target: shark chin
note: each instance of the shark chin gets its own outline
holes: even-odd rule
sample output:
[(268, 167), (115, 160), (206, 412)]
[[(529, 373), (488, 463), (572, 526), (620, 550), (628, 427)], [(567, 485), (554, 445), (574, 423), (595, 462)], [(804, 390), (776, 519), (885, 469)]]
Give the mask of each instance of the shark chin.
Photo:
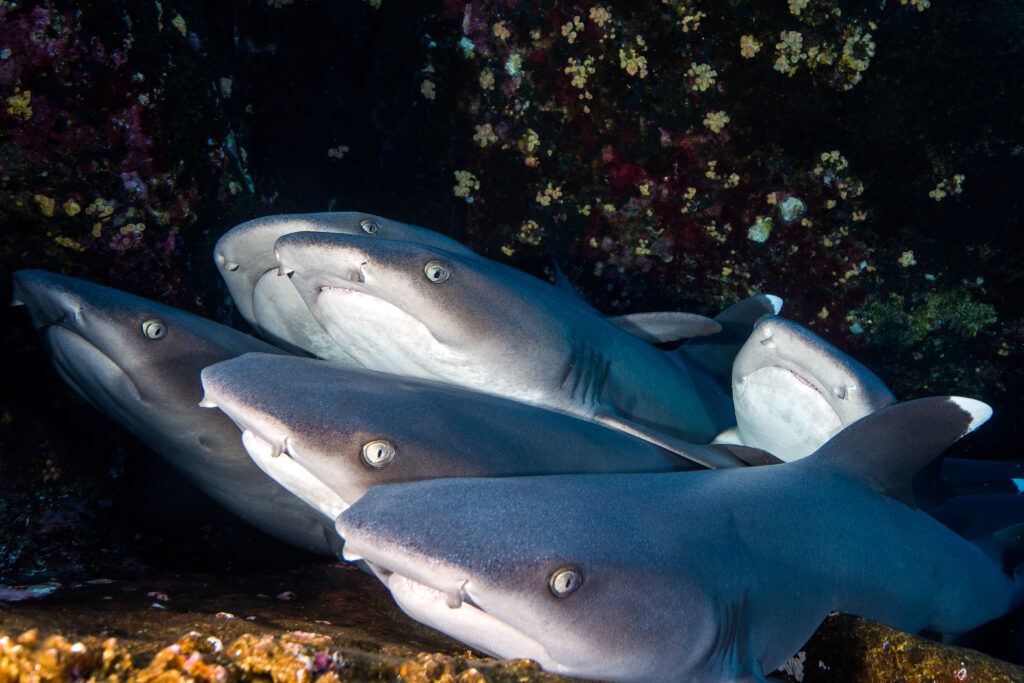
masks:
[(40, 332), (50, 347), (53, 365), (62, 379), (87, 401), (100, 408), (116, 413), (117, 419), (134, 424), (135, 419), (131, 412), (124, 409), (125, 404), (145, 403), (134, 381), (114, 360), (83, 336), (71, 328), (62, 324), (51, 324), (43, 327)]
[(293, 459), (288, 451), (289, 446), (287, 437), (283, 438), (282, 446), (275, 446), (271, 440), (260, 436), (250, 429), (239, 425), (242, 430), (241, 438), (243, 446), (253, 461), (261, 470), (294, 495), (329, 518), (334, 519), (351, 505)]
[(734, 384), (733, 392), (738, 428), (752, 442), (787, 461), (797, 460), (810, 454), (814, 449), (807, 444), (823, 443), (843, 426), (841, 419), (817, 384), (792, 369), (774, 365), (759, 369)]
[[(435, 338), (428, 325), (405, 310), (372, 293), (342, 285), (321, 286), (316, 302), (316, 315), (321, 324), (335, 341), (345, 348), (360, 364), (368, 369), (450, 383), (458, 383), (458, 368), (466, 363), (457, 359), (452, 348)], [(430, 349), (425, 353), (410, 353), (410, 349)]]
[(449, 593), (369, 562), (368, 563), (374, 574), (386, 585), (397, 605), (411, 618), (439, 630), (481, 652), (501, 659), (528, 659), (536, 661), (548, 672), (566, 673), (570, 670), (560, 663), (537, 641), (479, 607), (472, 595), (472, 588), (468, 581), (459, 582), (459, 593)]

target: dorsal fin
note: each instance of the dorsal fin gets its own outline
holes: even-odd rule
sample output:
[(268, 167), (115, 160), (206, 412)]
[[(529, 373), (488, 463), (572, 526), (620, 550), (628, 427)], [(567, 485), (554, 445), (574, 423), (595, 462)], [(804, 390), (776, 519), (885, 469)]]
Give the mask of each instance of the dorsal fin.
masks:
[(689, 340), (674, 352), (681, 357), (703, 369), (725, 386), (731, 385), (732, 365), (738, 352), (750, 335), (755, 324), (763, 315), (776, 314), (782, 309), (782, 299), (772, 295), (756, 295), (734, 304), (714, 318), (723, 328), (716, 334)]
[(720, 332), (722, 328), (720, 323), (703, 315), (681, 312), (645, 312), (606, 317), (609, 323), (643, 341), (653, 344), (670, 342), (697, 337), (702, 337)]
[(809, 466), (825, 466), (839, 470), (865, 483), (877, 491), (914, 507), (911, 483), (915, 474), (950, 445), (985, 422), (992, 414), (991, 408), (983, 402), (963, 397), (946, 396), (920, 399), (890, 406), (850, 424), (804, 460)]

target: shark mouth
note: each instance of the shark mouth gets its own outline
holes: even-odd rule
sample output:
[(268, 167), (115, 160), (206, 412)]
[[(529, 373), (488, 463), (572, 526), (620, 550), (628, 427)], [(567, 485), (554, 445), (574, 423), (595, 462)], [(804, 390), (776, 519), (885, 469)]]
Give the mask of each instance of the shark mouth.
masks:
[(331, 519), (335, 518), (349, 507), (348, 503), (300, 464), (294, 460), (289, 451), (290, 445), (286, 436), (281, 446), (277, 446), (248, 429), (243, 429), (242, 442), (247, 452), (258, 467), (284, 487), (299, 498)]
[(351, 505), (295, 460), (290, 451), (292, 447), (289, 437), (276, 438), (258, 434), (255, 427), (248, 425), (244, 419), (226, 409), (205, 395), (199, 405), (206, 408), (219, 408), (240, 428), (242, 444), (252, 460), (261, 470), (294, 495), (329, 518), (333, 520)]
[(471, 586), (468, 580), (458, 580), (456, 589), (446, 590), (421, 582), (392, 570), (349, 550), (352, 543), (346, 542), (343, 552), (344, 560), (365, 562), (390, 591), (397, 605), (411, 618), (439, 630), (479, 651), (498, 658), (532, 659), (537, 662), (548, 672), (567, 673), (568, 668), (556, 660), (541, 643), (480, 607), (471, 595)]
[[(70, 326), (61, 322), (40, 326), (40, 332), (51, 352), (52, 363), (57, 372), (66, 383), (89, 403), (98, 405), (94, 397), (105, 396), (107, 406), (120, 405), (124, 402), (144, 402), (137, 386), (128, 374), (107, 354)], [(88, 368), (89, 372), (82, 372), (82, 368)]]

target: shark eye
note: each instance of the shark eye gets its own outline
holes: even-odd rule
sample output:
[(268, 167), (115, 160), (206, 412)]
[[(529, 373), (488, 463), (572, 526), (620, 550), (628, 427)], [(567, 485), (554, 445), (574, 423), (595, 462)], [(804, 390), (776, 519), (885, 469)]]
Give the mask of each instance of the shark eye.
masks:
[(577, 567), (564, 567), (553, 572), (549, 580), (549, 587), (552, 593), (557, 597), (562, 598), (567, 596), (576, 590), (582, 584), (582, 573)]
[(365, 219), (360, 221), (360, 225), (364, 232), (368, 234), (372, 235), (378, 232), (379, 227), (373, 220)]
[(448, 279), (450, 274), (448, 268), (442, 263), (440, 261), (432, 260), (427, 263), (424, 268), (425, 275), (431, 282), (438, 283)]
[(157, 319), (152, 319), (144, 321), (141, 326), (143, 334), (150, 339), (157, 340), (166, 336), (167, 332), (166, 325), (161, 321)]
[(394, 458), (396, 454), (396, 450), (393, 444), (386, 440), (380, 440), (368, 441), (362, 448), (362, 460), (369, 466), (376, 469), (381, 469), (390, 463)]

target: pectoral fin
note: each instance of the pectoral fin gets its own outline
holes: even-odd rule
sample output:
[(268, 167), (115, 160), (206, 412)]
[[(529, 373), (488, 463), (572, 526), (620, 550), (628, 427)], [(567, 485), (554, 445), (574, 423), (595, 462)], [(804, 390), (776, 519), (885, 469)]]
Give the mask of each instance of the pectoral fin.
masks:
[(720, 332), (722, 328), (721, 324), (710, 318), (697, 314), (681, 312), (647, 312), (608, 317), (608, 322), (643, 341), (654, 344), (670, 342), (697, 337), (702, 337)]
[(654, 429), (606, 411), (599, 411), (593, 419), (601, 425), (624, 432), (658, 446), (695, 464), (708, 469), (722, 469), (747, 466), (746, 462), (728, 450), (713, 448), (687, 442), (660, 432)]

